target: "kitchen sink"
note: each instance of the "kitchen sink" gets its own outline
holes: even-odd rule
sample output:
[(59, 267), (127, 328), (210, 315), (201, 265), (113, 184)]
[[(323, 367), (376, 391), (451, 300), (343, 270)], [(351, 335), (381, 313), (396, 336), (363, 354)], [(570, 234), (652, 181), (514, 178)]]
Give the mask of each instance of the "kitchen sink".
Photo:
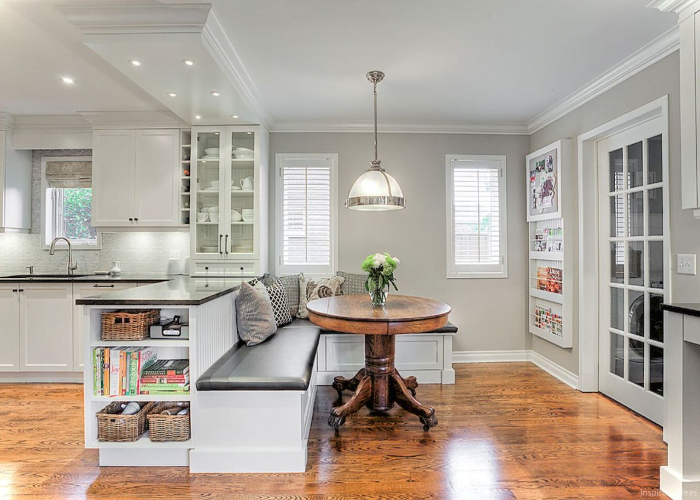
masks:
[(73, 278), (77, 278), (89, 276), (88, 274), (74, 274), (70, 275), (66, 274), (21, 274), (17, 275), (3, 276), (4, 279), (21, 279), (38, 278), (42, 279), (53, 278), (58, 279)]

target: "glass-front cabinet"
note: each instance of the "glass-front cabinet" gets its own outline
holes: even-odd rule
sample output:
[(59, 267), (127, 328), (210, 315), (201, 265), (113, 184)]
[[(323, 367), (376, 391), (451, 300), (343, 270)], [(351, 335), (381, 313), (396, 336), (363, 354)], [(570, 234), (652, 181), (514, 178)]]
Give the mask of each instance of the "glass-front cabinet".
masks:
[(209, 127), (201, 126), (192, 128), (192, 184), (193, 199), (191, 217), (193, 271), (195, 275), (218, 276), (239, 276), (258, 275), (267, 269), (267, 154), (268, 132), (260, 126), (223, 126)]

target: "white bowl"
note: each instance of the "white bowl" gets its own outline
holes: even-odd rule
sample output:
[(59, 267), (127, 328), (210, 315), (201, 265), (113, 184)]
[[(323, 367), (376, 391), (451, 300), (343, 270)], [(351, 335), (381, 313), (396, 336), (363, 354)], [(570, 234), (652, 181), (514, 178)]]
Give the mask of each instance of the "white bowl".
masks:
[(234, 222), (240, 222), (242, 219), (242, 214), (236, 210), (231, 210), (231, 220)]
[(207, 148), (206, 150), (205, 148), (205, 153), (208, 155), (218, 155), (219, 151), (219, 148)]
[(219, 222), (219, 216), (218, 212), (216, 213), (210, 213), (209, 215), (210, 221), (214, 223)]
[(219, 211), (219, 207), (217, 206), (211, 206), (213, 207), (204, 208), (203, 211), (211, 214), (212, 213), (218, 213)]
[(198, 223), (199, 222), (206, 222), (209, 215), (208, 213), (204, 212), (200, 212), (196, 215)]
[(253, 149), (248, 148), (244, 147), (238, 147), (233, 151), (249, 152), (253, 153)]

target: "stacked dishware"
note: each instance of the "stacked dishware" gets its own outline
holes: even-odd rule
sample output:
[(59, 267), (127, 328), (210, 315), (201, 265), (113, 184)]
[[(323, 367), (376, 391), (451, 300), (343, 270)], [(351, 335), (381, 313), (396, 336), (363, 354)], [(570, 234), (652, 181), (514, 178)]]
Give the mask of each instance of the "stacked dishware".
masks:
[(206, 149), (205, 150), (205, 155), (201, 157), (201, 159), (208, 160), (218, 160), (219, 158), (219, 148), (208, 148)]
[[(254, 152), (251, 148), (239, 147), (232, 151), (234, 159), (247, 159), (252, 160), (254, 157)], [(217, 155), (218, 157), (218, 152)]]
[(253, 253), (253, 239), (242, 239), (234, 242), (233, 248), (234, 253)]
[(242, 212), (242, 217), (243, 221), (248, 222), (253, 222), (254, 220), (254, 209), (242, 209), (241, 214)]
[(231, 218), (232, 222), (240, 222), (242, 219), (242, 214), (238, 210), (232, 209), (231, 212)]

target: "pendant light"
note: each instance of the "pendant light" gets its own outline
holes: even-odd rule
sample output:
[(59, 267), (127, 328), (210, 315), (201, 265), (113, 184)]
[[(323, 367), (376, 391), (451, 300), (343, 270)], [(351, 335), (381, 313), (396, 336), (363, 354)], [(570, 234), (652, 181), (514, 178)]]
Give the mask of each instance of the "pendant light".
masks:
[(353, 210), (364, 211), (380, 211), (397, 210), (405, 208), (405, 199), (397, 181), (380, 166), (377, 153), (377, 84), (386, 76), (380, 71), (371, 71), (365, 76), (374, 85), (374, 142), (375, 156), (370, 168), (363, 173), (354, 183), (351, 188), (346, 203), (346, 207)]

